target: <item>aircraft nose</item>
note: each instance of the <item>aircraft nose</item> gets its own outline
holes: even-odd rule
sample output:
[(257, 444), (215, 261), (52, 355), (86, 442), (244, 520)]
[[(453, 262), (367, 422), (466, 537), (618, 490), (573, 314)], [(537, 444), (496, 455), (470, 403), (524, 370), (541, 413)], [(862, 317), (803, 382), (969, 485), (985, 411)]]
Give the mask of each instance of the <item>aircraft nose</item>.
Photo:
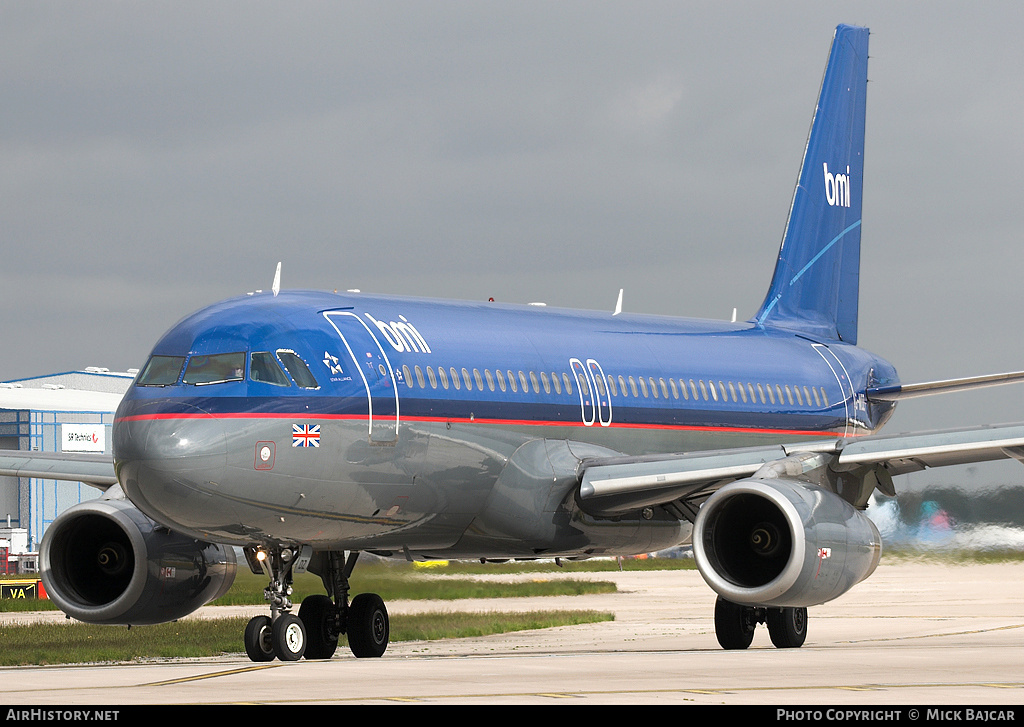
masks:
[(153, 402), (128, 407), (120, 413), (113, 426), (113, 451), (116, 471), (123, 490), (136, 506), (156, 521), (186, 531), (207, 524), (211, 513), (210, 501), (216, 494), (217, 483), (222, 481), (226, 465), (226, 438), (222, 421), (197, 406), (177, 404), (173, 413), (166, 413), (165, 403)]

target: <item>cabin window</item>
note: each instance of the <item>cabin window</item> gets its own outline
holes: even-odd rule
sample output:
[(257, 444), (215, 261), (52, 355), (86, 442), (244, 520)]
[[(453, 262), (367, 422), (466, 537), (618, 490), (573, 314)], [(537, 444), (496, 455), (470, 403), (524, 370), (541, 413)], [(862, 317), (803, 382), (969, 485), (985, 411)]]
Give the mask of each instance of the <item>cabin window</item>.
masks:
[(595, 382), (596, 388), (599, 396), (604, 397), (606, 396), (606, 389), (604, 380), (603, 376), (595, 376)]
[(518, 374), (521, 386), (524, 393), (528, 393), (528, 385), (527, 378), (523, 371), (519, 370)]
[(545, 393), (549, 395), (551, 391), (550, 380), (547, 373), (542, 371), (540, 375), (542, 385)]
[(551, 377), (553, 386), (555, 390), (556, 394), (561, 394), (561, 385), (559, 377), (557, 373), (552, 372)]
[(416, 379), (418, 384), (421, 389), (426, 389), (425, 382), (422, 370), (420, 366), (416, 365), (414, 368)]
[(250, 359), (249, 377), (251, 381), (267, 383), (275, 386), (290, 387), (291, 383), (271, 352), (252, 352)]
[(415, 385), (414, 384), (412, 373), (408, 365), (403, 364), (402, 369), (403, 376), (408, 387), (411, 388)]
[(794, 390), (796, 399), (798, 405), (803, 406), (803, 401), (801, 391), (799, 386), (794, 386)]
[(440, 382), (444, 390), (449, 390), (449, 383), (447, 373), (444, 368), (439, 366), (437, 371)]
[(618, 375), (618, 380), (619, 388), (621, 392), (623, 397), (628, 397), (627, 385), (625, 379), (622, 375)]
[(449, 368), (451, 382), (456, 390), (461, 390), (461, 382), (458, 371), (453, 367)]
[(678, 400), (679, 398), (679, 392), (675, 380), (670, 378), (669, 383), (671, 390), (673, 399)]
[(202, 385), (242, 380), (245, 369), (245, 352), (208, 355), (194, 355), (190, 357), (183, 379), (183, 384)]
[(471, 377), (469, 372), (464, 366), (461, 370), (463, 379), (466, 389), (471, 391), (473, 389), (473, 385)]
[(518, 386), (517, 381), (514, 374), (511, 370), (507, 370), (507, 374), (509, 386), (512, 392), (515, 393), (518, 391)]
[(428, 379), (430, 384), (431, 388), (436, 390), (438, 385), (438, 381), (434, 371), (432, 367), (428, 366), (426, 370)]
[(506, 384), (505, 379), (503, 374), (500, 370), (496, 370), (495, 373), (499, 387), (502, 392), (506, 392)]
[(636, 381), (632, 375), (628, 377), (629, 386), (631, 394), (634, 398), (639, 396), (638, 388)]
[(638, 381), (641, 393), (644, 398), (648, 398), (649, 395), (644, 377), (638, 377)]
[(148, 361), (136, 381), (136, 386), (168, 386), (173, 385), (177, 382), (185, 361), (185, 356), (175, 356), (153, 355)]
[(616, 386), (614, 377), (612, 375), (608, 375), (608, 388), (612, 396), (617, 396)]
[(535, 372), (531, 371), (529, 375), (532, 386), (534, 393), (539, 393), (540, 389), (539, 381), (537, 376)]
[(823, 386), (820, 390), (821, 392), (822, 401), (825, 407), (829, 407), (829, 403), (826, 391)]
[(567, 373), (563, 373), (562, 378), (564, 386), (565, 391), (567, 395), (572, 395), (573, 391), (570, 379)]
[(495, 382), (493, 377), (489, 369), (485, 369), (484, 374), (487, 384), (488, 388), (491, 392), (495, 391)]

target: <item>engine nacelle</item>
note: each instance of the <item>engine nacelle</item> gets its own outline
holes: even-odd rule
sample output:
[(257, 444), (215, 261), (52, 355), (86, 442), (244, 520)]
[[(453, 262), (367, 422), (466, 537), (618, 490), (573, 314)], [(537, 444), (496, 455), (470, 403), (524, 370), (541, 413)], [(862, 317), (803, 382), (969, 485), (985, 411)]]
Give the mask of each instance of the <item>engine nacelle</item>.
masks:
[(723, 487), (705, 502), (695, 521), (693, 536), (694, 559), (706, 582), (722, 597), (735, 603), (760, 606), (803, 607), (819, 604), (836, 598), (870, 575), (878, 564), (881, 554), (881, 536), (872, 521), (840, 497), (821, 487), (782, 479), (743, 480)]
[(176, 620), (224, 594), (232, 583), (236, 572), (236, 557), (231, 547), (202, 542), (167, 530), (152, 521), (125, 499), (99, 499), (73, 506), (59, 516), (47, 529), (40, 549), (40, 571), (49, 597), (67, 615), (84, 622), (100, 624), (152, 624)]

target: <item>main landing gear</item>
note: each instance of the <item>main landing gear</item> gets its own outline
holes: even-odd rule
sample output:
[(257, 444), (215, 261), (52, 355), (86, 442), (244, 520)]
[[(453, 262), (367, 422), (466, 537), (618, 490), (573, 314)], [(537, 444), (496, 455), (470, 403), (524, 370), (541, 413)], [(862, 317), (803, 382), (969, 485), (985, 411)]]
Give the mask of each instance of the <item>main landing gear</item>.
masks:
[[(255, 616), (247, 624), (244, 635), (245, 651), (253, 662), (266, 662), (277, 658), (283, 661), (296, 661), (304, 656), (308, 659), (329, 659), (334, 655), (341, 634), (347, 634), (350, 649), (356, 657), (380, 657), (386, 650), (389, 638), (389, 620), (384, 601), (376, 594), (359, 594), (348, 603), (349, 578), (359, 554), (352, 551), (346, 560), (343, 553), (335, 551), (312, 554), (308, 546), (300, 550), (283, 547), (267, 549), (247, 548), (245, 552), (251, 568), (256, 573), (265, 572), (271, 581), (263, 593), (270, 604), (271, 616)], [(297, 616), (290, 612), (293, 605), (289, 598), (292, 592), (293, 573), (305, 570), (307, 566), (321, 577), (329, 595), (313, 595), (303, 599)]]
[(716, 599), (715, 612), (715, 626), (716, 636), (723, 649), (747, 649), (751, 644), (755, 627), (760, 623), (766, 623), (772, 643), (779, 648), (797, 648), (803, 645), (807, 631), (807, 609), (802, 607), (796, 608), (761, 607), (741, 605), (728, 601), (720, 596)]

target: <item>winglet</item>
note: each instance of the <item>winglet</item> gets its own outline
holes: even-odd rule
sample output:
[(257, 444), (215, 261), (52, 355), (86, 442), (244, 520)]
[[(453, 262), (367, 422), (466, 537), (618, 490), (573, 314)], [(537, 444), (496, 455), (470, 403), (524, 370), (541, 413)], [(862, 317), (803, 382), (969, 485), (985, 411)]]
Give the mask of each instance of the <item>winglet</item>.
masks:
[(614, 311), (613, 316), (619, 315), (622, 311), (623, 293), (623, 289), (620, 289)]
[(277, 266), (272, 286), (272, 291), (274, 296), (276, 297), (280, 290), (281, 261), (277, 262)]

